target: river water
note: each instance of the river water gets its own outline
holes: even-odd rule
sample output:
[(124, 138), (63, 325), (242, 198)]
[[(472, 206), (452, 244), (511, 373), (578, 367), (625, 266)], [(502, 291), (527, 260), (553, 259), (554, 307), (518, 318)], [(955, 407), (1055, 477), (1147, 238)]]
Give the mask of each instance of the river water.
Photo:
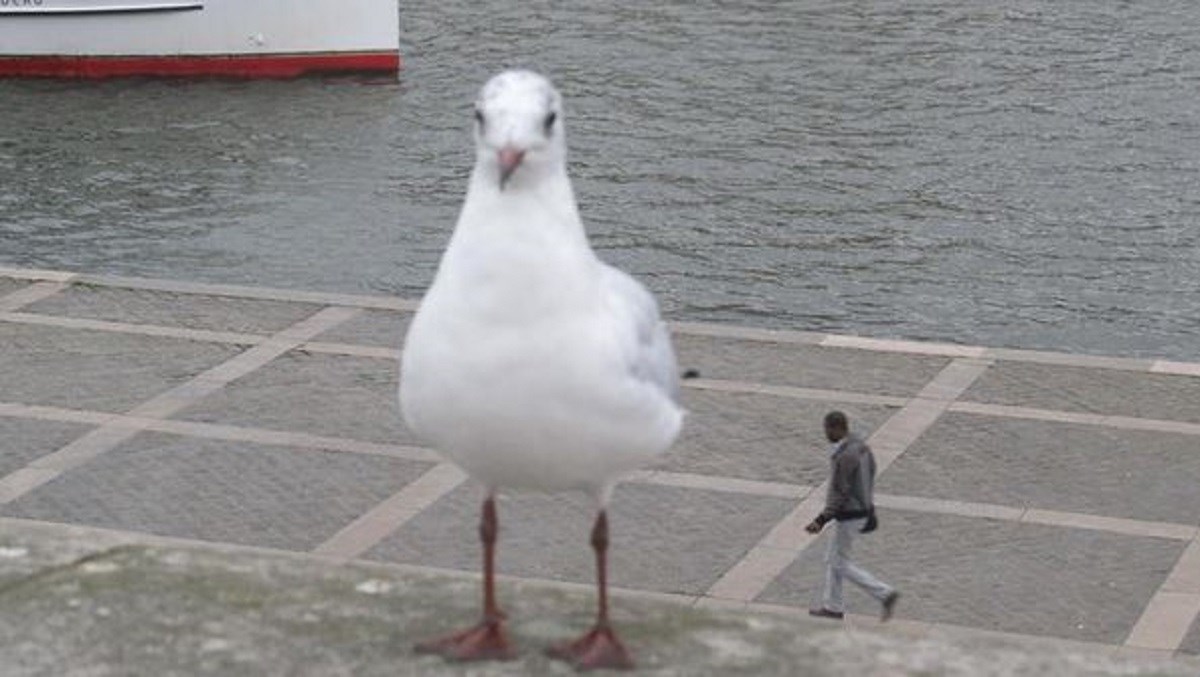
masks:
[(1200, 3), (1184, 0), (1154, 2), (925, 0), (867, 2), (662, 2), (635, 8), (629, 3), (505, 3), (454, 0), (402, 6), (400, 21), (406, 68), (399, 79), (348, 78), (269, 82), (0, 82), (0, 264), (131, 275), (414, 296), (426, 287), (455, 220), (472, 159), (471, 102), (479, 85), (501, 67), (525, 64), (551, 74), (566, 98), (571, 171), (586, 224), (602, 257), (635, 273), (656, 292), (669, 318), (1002, 346), (1200, 360)]

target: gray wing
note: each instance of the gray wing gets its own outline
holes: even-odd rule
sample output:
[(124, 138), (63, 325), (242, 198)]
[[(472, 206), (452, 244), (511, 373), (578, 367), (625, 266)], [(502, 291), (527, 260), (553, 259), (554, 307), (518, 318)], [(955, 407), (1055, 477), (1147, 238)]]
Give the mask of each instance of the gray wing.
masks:
[(666, 324), (661, 318), (655, 299), (639, 282), (624, 272), (602, 263), (604, 271), (603, 282), (608, 302), (618, 321), (627, 323), (630, 329), (622, 347), (627, 366), (634, 377), (652, 384), (660, 389), (675, 402), (679, 403), (679, 376), (676, 358)]

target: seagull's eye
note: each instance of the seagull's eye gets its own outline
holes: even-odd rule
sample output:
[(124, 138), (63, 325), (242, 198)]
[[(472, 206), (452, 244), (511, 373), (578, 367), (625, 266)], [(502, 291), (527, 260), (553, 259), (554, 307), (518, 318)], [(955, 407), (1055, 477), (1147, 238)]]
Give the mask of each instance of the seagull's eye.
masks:
[(484, 125), (484, 116), (482, 112), (477, 108), (474, 112), (474, 117), (481, 129)]
[(543, 125), (545, 134), (549, 136), (556, 120), (556, 113), (552, 111), (553, 112), (548, 113), (544, 120)]

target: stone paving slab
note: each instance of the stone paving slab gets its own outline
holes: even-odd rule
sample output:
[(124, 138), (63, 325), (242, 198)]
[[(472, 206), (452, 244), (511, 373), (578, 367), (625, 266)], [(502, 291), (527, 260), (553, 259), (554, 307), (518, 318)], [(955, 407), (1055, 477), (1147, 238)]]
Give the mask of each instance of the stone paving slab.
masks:
[(820, 484), (828, 472), (822, 424), (824, 415), (832, 409), (841, 409), (850, 417), (856, 430), (867, 436), (896, 410), (890, 407), (832, 402), (818, 402), (769, 395), (684, 389), (684, 404), (689, 412), (680, 440), (667, 455), (659, 467), (664, 470), (765, 481), (813, 485)]
[(5, 401), (117, 412), (127, 411), (157, 394), (189, 380), (205, 370), (229, 359), (241, 351), (236, 347), (214, 343), (0, 322), (0, 341), (5, 347), (0, 353), (0, 395)]
[(0, 477), (10, 474), (40, 457), (50, 454), (77, 438), (89, 430), (90, 426), (79, 424), (0, 417)]
[(27, 286), (27, 282), (4, 277), (0, 277), (0, 296), (6, 295)]
[(1133, 371), (999, 361), (971, 387), (962, 399), (969, 401), (1009, 405), (1017, 405), (1065, 411), (1094, 413), (1191, 422), (1200, 422), (1200, 379), (1189, 376), (1144, 373)]
[(1183, 653), (1200, 656), (1200, 616), (1192, 624), (1188, 633), (1179, 649)]
[[(471, 578), (436, 576), (398, 568), (363, 565), (333, 567), (319, 560), (227, 548), (213, 549), (142, 544), (77, 529), (0, 527), (0, 578), (0, 661), (7, 677), (153, 675), (375, 676), (416, 675), (571, 675), (573, 671), (542, 656), (540, 648), (573, 636), (586, 628), (593, 607), (590, 592), (502, 580), (499, 589), (520, 654), (516, 662), (455, 665), (411, 652), (413, 641), (475, 619), (478, 583)], [(669, 602), (616, 595), (614, 621), (642, 666), (633, 674), (699, 677), (736, 674), (826, 677), (849, 674), (978, 676), (1193, 675), (1200, 662), (1116, 656), (1089, 646), (957, 630), (866, 626), (845, 632), (835, 625), (801, 618), (693, 608)]]
[(430, 465), (392, 458), (190, 438), (146, 432), (75, 471), (63, 475), (0, 510), (6, 516), (89, 525), (188, 538), (302, 550), (310, 550), (361, 514), (416, 478)]
[(1053, 422), (999, 418), (953, 413), (945, 415), (877, 481), (881, 492), (1055, 510), (1194, 525), (1200, 522), (1200, 441), (1196, 437)]
[(334, 342), (383, 347), (394, 349), (400, 349), (413, 314), (379, 310), (368, 310), (351, 320), (317, 336), (314, 340), (324, 342)]
[[(1137, 621), (1141, 612), (1185, 547), (1181, 542), (1076, 529), (893, 510), (881, 511), (881, 530), (855, 540), (854, 561), (903, 590), (896, 614), (901, 618), (1063, 638), (1120, 644)], [(759, 597), (759, 601), (808, 607), (819, 603), (827, 533), (813, 545)], [(847, 606), (854, 613), (878, 614), (879, 605), (847, 581)]]
[(413, 444), (415, 440), (402, 424), (397, 398), (398, 366), (394, 360), (310, 353), (297, 349), (286, 354), (182, 411), (177, 417), (185, 420), (256, 427), (277, 430), (292, 430), (327, 436), (397, 444)]
[[(618, 487), (610, 507), (610, 580), (617, 586), (662, 592), (700, 594), (793, 506), (792, 500), (683, 488), (627, 484)], [(579, 494), (546, 495), (522, 494), (502, 497), (498, 507), (501, 530), (497, 559), (498, 572), (517, 576), (588, 583), (595, 581), (594, 558), (588, 541), (595, 516), (594, 503)], [(366, 555), (372, 559), (474, 571), (479, 568), (480, 552), (477, 531), (482, 493), (478, 486), (465, 485), (430, 507)]]
[(169, 292), (110, 288), (87, 285), (74, 285), (64, 291), (24, 307), (23, 312), (130, 323), (162, 325), (204, 330), (265, 334), (275, 333), (317, 312), (320, 305), (237, 298), (217, 298)]
[(751, 381), (773, 384), (901, 396), (913, 396), (949, 362), (948, 358), (905, 355), (844, 348), (829, 348), (810, 345), (772, 343), (676, 333), (673, 337), (681, 368), (698, 369), (705, 378)]

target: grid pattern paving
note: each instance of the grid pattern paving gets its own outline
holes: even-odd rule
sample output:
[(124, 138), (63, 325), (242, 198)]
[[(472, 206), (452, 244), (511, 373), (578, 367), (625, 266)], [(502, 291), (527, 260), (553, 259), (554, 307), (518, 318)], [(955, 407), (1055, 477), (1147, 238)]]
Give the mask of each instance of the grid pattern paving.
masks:
[[(1200, 364), (1134, 360), (680, 323), (674, 327), (682, 364), (704, 373), (684, 391), (691, 416), (677, 450), (618, 489), (613, 506), (613, 580), (628, 594), (670, 596), (701, 604), (802, 612), (814, 599), (824, 541), (801, 529), (822, 507), (826, 467), (819, 418), (831, 408), (844, 409), (877, 451), (883, 530), (859, 541), (861, 561), (907, 592), (898, 613), (901, 622), (954, 625), (1083, 640), (1131, 649), (1200, 653), (1200, 506), (1193, 491), (1200, 469)], [(453, 571), (473, 571), (479, 562), (474, 533), (479, 490), (404, 431), (394, 404), (400, 342), (416, 302), (402, 299), (0, 269), (0, 507), (0, 519), (77, 524), (153, 536), (270, 547), (344, 560), (360, 558)], [(519, 578), (586, 586), (593, 578), (587, 542), (589, 507), (576, 496), (513, 496), (502, 502), (501, 572)], [(867, 597), (851, 595), (851, 611), (875, 613)]]
[(1197, 618), (1193, 623), (1190, 630), (1185, 639), (1181, 644), (1180, 651), (1186, 653), (1196, 655), (1200, 655), (1200, 618)]
[[(964, 624), (998, 631), (1040, 634), (1107, 643), (1121, 643), (1142, 611), (1129, 601), (1150, 599), (1184, 548), (1178, 540), (1121, 535), (1102, 531), (889, 509), (884, 518), (886, 527), (870, 538), (856, 540), (857, 555), (879, 576), (903, 587), (906, 612), (927, 621)], [(829, 536), (824, 536), (810, 548), (759, 597), (762, 601), (779, 604), (819, 604), (823, 557)], [(868, 595), (849, 585), (850, 608), (875, 609)]]

